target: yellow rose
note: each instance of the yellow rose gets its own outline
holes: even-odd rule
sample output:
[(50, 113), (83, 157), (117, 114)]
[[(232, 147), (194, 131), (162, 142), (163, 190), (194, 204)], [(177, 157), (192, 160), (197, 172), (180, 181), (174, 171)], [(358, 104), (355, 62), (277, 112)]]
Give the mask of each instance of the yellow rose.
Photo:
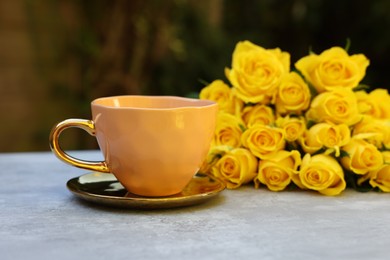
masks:
[(383, 162), (383, 158), (379, 150), (373, 145), (369, 143), (362, 139), (352, 138), (350, 142), (346, 145), (342, 147), (342, 150), (346, 152), (348, 155), (342, 157), (340, 161), (344, 168), (358, 174), (362, 175), (367, 173), (370, 171), (374, 171), (378, 169), (382, 166)]
[(333, 47), (321, 53), (320, 55), (312, 54), (302, 58), (296, 62), (295, 66), (313, 86), (319, 93), (332, 90), (336, 88), (341, 88), (352, 89), (358, 86), (360, 81), (364, 78), (369, 61), (363, 54), (360, 54), (349, 56), (345, 50), (339, 47)]
[(306, 114), (307, 120), (312, 120), (316, 122), (331, 122), (335, 124), (346, 124), (350, 126), (356, 123), (361, 120), (362, 116), (359, 112), (357, 101), (357, 99), (353, 91), (349, 89), (335, 89), (328, 92), (321, 93), (312, 100), (311, 106), (309, 110)]
[(386, 129), (386, 134), (384, 134), (384, 140), (383, 142), (385, 149), (390, 150), (390, 134), (388, 132), (390, 128), (390, 119), (386, 119), (388, 120), (383, 120), (382, 123), (386, 126), (385, 131)]
[(297, 150), (289, 151), (282, 150), (277, 152), (274, 156), (266, 160), (261, 160), (259, 164), (258, 174), (254, 180), (256, 189), (261, 183), (267, 186), (268, 189), (274, 191), (279, 191), (283, 190), (290, 184), (292, 176), (297, 170), (301, 162), (300, 154)]
[(282, 129), (263, 125), (257, 124), (247, 129), (243, 134), (241, 139), (243, 146), (248, 148), (254, 155), (261, 159), (267, 159), (273, 156), (280, 150), (284, 149), (285, 145), (284, 132)]
[(242, 115), (241, 115), (244, 122), (246, 123), (247, 127), (250, 127), (256, 124), (258, 124), (269, 125), (274, 123), (275, 119), (274, 113), (271, 107), (270, 107), (266, 105), (258, 104), (254, 106), (247, 106), (243, 108)]
[(214, 137), (212, 142), (212, 146), (224, 146), (237, 147), (241, 146), (241, 139), (243, 123), (239, 118), (231, 114), (223, 112), (219, 112), (217, 116), (217, 120), (215, 132)]
[(360, 136), (370, 143), (374, 144), (378, 149), (382, 149), (384, 147), (390, 149), (390, 119), (386, 120), (382, 119), (377, 119), (370, 116), (365, 116), (362, 121), (355, 125), (353, 129), (353, 136)]
[(256, 175), (257, 166), (258, 162), (256, 158), (246, 149), (242, 148), (236, 148), (232, 150), (225, 153), (211, 169), (211, 172), (214, 176), (223, 181), (228, 189), (234, 189), (253, 180)]
[(308, 86), (304, 81), (299, 74), (295, 72), (292, 72), (283, 77), (282, 81), (278, 89), (275, 105), (276, 106), (276, 110), (279, 114), (284, 115), (288, 113), (293, 114), (299, 115), (305, 110), (309, 107), (311, 97), (310, 90)]
[(384, 151), (386, 152), (382, 152), (382, 153), (384, 160), (384, 164), (378, 169), (369, 173), (370, 177), (370, 181), (369, 182), (372, 187), (378, 187), (381, 191), (386, 192), (390, 192), (390, 151)]
[(358, 101), (359, 109), (362, 114), (369, 115), (375, 118), (380, 119), (390, 119), (390, 95), (386, 89), (376, 89), (367, 94), (365, 91), (360, 91), (356, 92), (357, 99)]
[(199, 170), (199, 172), (204, 173), (210, 173), (211, 167), (227, 152), (233, 149), (232, 147), (228, 146), (212, 146), (209, 150), (205, 160), (204, 161)]
[(270, 98), (274, 97), (283, 76), (289, 72), (290, 66), (290, 56), (289, 54), (278, 49), (265, 49), (248, 41), (244, 41), (237, 44), (233, 53), (231, 69), (225, 69), (226, 76), (234, 87), (237, 97), (247, 103), (255, 103), (262, 102), (263, 104), (269, 102)]
[(377, 170), (371, 171), (360, 178), (358, 180), (358, 184), (360, 185), (364, 182), (368, 180), (369, 180), (370, 185), (374, 188), (378, 187), (381, 191), (386, 192), (390, 192), (390, 151), (383, 151), (382, 154), (384, 162), (381, 167), (380, 166)]
[(240, 111), (243, 105), (242, 101), (233, 95), (231, 88), (221, 80), (216, 80), (211, 83), (202, 89), (199, 95), (200, 99), (209, 100), (215, 101), (219, 107), (219, 111), (223, 111), (232, 114), (237, 114), (238, 111)]
[(373, 107), (375, 107), (375, 104), (373, 104), (371, 99), (369, 99), (369, 96), (367, 92), (362, 90), (360, 91), (356, 91), (355, 93), (356, 99), (357, 97), (358, 107), (359, 111), (361, 114), (368, 115), (372, 113)]
[(344, 175), (342, 167), (339, 164), (333, 157), (324, 154), (320, 154), (312, 156), (309, 154), (307, 154), (303, 157), (300, 169), (298, 174), (293, 175), (292, 179), (295, 184), (302, 189), (308, 189), (317, 191), (322, 194), (331, 196), (340, 194), (346, 187), (346, 183), (344, 179)]
[(326, 148), (325, 154), (329, 154), (335, 151), (335, 156), (338, 157), (340, 156), (340, 148), (350, 142), (351, 135), (349, 127), (345, 124), (335, 125), (327, 123), (320, 123), (313, 125), (309, 130), (308, 129), (300, 140), (302, 149), (307, 153), (313, 154), (321, 149)]
[(275, 122), (276, 126), (283, 129), (285, 133), (285, 137), (286, 141), (291, 142), (293, 142), (297, 140), (302, 136), (306, 129), (306, 123), (304, 118), (302, 117), (292, 117), (286, 116), (288, 117), (279, 117)]

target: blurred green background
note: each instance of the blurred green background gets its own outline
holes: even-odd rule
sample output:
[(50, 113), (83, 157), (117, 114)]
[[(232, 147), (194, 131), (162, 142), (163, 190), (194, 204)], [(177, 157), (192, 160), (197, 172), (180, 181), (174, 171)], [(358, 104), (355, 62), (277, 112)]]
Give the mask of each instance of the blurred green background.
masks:
[[(53, 124), (67, 118), (90, 118), (90, 101), (101, 96), (130, 94), (169, 95), (187, 96), (196, 94), (203, 86), (202, 82), (210, 82), (216, 78), (224, 79), (224, 67), (230, 67), (232, 50), (238, 41), (249, 40), (266, 48), (278, 47), (291, 54), (292, 64), (311, 50), (318, 53), (333, 46), (345, 46), (348, 38), (351, 42), (349, 53), (364, 53), (371, 61), (364, 83), (374, 88), (390, 88), (389, 70), (390, 46), (390, 1), (386, 0), (244, 0), (240, 1), (228, 0), (15, 0), (0, 1), (0, 152), (35, 151), (48, 150), (48, 136)], [(81, 130), (69, 130), (61, 137), (64, 149), (97, 149), (96, 140)]]

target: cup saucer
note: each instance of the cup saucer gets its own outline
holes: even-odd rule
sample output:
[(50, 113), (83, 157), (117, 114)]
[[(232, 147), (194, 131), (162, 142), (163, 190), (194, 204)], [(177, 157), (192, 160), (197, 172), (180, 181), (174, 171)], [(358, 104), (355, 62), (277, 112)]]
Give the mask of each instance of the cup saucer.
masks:
[(125, 208), (144, 209), (160, 209), (180, 207), (194, 205), (204, 202), (214, 197), (225, 189), (225, 185), (217, 179), (208, 175), (197, 173), (183, 191), (175, 195), (164, 197), (145, 197), (136, 195), (129, 192), (121, 185), (114, 175), (110, 174), (96, 172), (93, 172), (71, 179), (67, 183), (67, 188), (77, 197), (87, 201), (104, 205), (109, 206)]

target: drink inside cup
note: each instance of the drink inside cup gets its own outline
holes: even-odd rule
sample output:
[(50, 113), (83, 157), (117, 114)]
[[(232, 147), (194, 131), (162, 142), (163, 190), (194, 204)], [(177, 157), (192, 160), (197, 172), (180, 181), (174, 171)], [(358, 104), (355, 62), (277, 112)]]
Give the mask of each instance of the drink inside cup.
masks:
[[(50, 142), (53, 152), (62, 160), (77, 167), (103, 172), (112, 173), (129, 192), (143, 196), (168, 196), (182, 191), (199, 169), (208, 151), (214, 131), (217, 111), (217, 104), (211, 101), (169, 96), (119, 96), (96, 99), (91, 103), (92, 115), (92, 120), (78, 119), (70, 119), (63, 121), (54, 127), (50, 136)], [(58, 143), (58, 139), (61, 132), (70, 127), (80, 127), (96, 137), (105, 160), (101, 162), (88, 162), (71, 157), (62, 150)]]

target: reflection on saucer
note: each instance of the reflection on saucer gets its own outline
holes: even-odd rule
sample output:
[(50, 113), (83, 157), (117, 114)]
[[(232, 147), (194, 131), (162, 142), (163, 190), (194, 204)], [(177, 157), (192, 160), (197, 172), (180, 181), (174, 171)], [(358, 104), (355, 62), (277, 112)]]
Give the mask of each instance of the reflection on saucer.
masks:
[(106, 181), (117, 181), (116, 177), (112, 174), (108, 173), (92, 172), (93, 173), (83, 175), (78, 178), (79, 179), (78, 181), (80, 184), (95, 183), (98, 178), (99, 180), (99, 182)]
[(210, 176), (197, 173), (183, 191), (177, 194), (165, 197), (143, 197), (128, 192), (117, 180), (114, 175), (96, 172), (92, 172), (70, 180), (67, 183), (68, 189), (76, 196), (87, 201), (109, 206), (126, 208), (149, 209), (156, 209), (180, 207), (198, 204), (206, 201), (217, 195), (225, 189), (225, 185), (220, 181)]

